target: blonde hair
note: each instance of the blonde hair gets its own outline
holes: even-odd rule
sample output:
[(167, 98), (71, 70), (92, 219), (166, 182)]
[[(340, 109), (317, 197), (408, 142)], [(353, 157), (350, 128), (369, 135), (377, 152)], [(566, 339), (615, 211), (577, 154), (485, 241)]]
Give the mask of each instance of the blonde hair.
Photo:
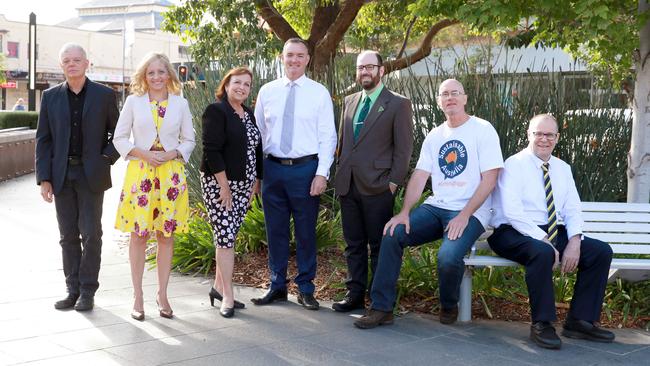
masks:
[(167, 56), (161, 53), (151, 52), (145, 56), (138, 66), (132, 77), (130, 88), (131, 93), (140, 96), (148, 92), (149, 87), (146, 81), (146, 72), (151, 63), (155, 61), (160, 61), (166, 69), (169, 75), (167, 86), (168, 91), (173, 94), (179, 95), (181, 90), (181, 85), (180, 81)]
[(234, 68), (228, 71), (227, 73), (220, 83), (216, 90), (215, 95), (217, 99), (221, 99), (227, 96), (225, 88), (229, 83), (232, 77), (232, 76), (243, 75), (249, 75), (252, 82), (253, 76), (252, 72), (248, 68), (244, 66), (239, 66), (241, 67)]

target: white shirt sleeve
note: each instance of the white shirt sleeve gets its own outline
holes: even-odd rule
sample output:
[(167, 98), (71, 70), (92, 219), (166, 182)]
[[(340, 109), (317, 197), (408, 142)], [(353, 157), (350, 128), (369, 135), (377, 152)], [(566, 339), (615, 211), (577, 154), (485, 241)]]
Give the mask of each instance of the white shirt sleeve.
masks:
[(536, 225), (525, 212), (523, 202), (523, 193), (525, 189), (525, 181), (526, 177), (519, 161), (513, 159), (506, 161), (504, 169), (500, 172), (498, 180), (498, 187), (500, 195), (500, 202), (504, 215), (515, 230), (524, 235), (540, 240), (548, 234)]
[(259, 91), (256, 100), (254, 114), (256, 121), (257, 126), (260, 132), (262, 143), (266, 143), (266, 137), (265, 139), (266, 133), (265, 119), (264, 104), (264, 93), (265, 89), (263, 85)]
[(563, 172), (565, 176), (564, 178), (567, 189), (566, 201), (564, 202), (560, 212), (566, 229), (568, 238), (570, 238), (575, 235), (580, 235), (583, 231), (583, 223), (580, 198), (572, 174), (570, 166), (566, 165)]
[(498, 135), (492, 126), (488, 126), (484, 132), (485, 134), (478, 139), (479, 149), (478, 155), (479, 159), (479, 165), (481, 173), (494, 169), (503, 168), (504, 164)]
[(434, 161), (433, 159), (437, 156), (433, 153), (432, 148), (433, 138), (431, 133), (429, 133), (422, 144), (418, 161), (416, 165), (416, 169), (432, 173), (434, 168)]
[(336, 128), (335, 127), (333, 106), (330, 94), (324, 89), (323, 96), (319, 104), (318, 117), (318, 158), (319, 159), (316, 174), (328, 178), (331, 165), (334, 159), (334, 153), (336, 148), (337, 140)]

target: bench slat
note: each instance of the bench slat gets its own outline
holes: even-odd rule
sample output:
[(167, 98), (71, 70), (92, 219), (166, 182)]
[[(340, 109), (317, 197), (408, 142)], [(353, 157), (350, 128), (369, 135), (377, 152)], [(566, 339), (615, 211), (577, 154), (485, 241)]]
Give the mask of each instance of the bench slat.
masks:
[(650, 243), (650, 234), (633, 234), (611, 233), (586, 233), (587, 236), (607, 242), (611, 244), (622, 243), (640, 243), (645, 244)]
[(589, 235), (590, 232), (600, 232), (623, 233), (650, 233), (650, 224), (640, 223), (624, 223), (602, 222), (585, 222), (583, 228), (586, 235)]
[[(635, 254), (650, 255), (650, 245), (638, 244), (610, 244), (614, 253), (617, 254)], [(491, 249), (487, 242), (477, 242), (474, 247), (477, 250), (491, 250)], [(602, 240), (607, 241), (593, 235), (588, 235), (588, 236)]]
[(650, 213), (650, 204), (638, 203), (605, 202), (582, 202), (581, 204), (583, 212), (593, 211), (604, 212), (643, 212)]
[(603, 212), (583, 212), (582, 215), (584, 221), (609, 222), (620, 222), (624, 223), (628, 222), (641, 223), (650, 223), (650, 213), (625, 213)]
[[(475, 257), (465, 258), (465, 265), (478, 267), (497, 266), (517, 266), (520, 264), (500, 257), (490, 256), (473, 256)], [(650, 260), (636, 259), (614, 258), (612, 261), (610, 268), (613, 269), (629, 269), (650, 270)]]

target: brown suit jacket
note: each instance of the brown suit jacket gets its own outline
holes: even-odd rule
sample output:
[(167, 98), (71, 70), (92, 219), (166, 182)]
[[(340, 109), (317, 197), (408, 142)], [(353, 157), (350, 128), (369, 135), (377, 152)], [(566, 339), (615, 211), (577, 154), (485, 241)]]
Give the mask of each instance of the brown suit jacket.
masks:
[(410, 100), (389, 90), (385, 86), (373, 105), (359, 134), (357, 141), (354, 141), (353, 120), (355, 113), (363, 95), (363, 91), (351, 95), (346, 97), (339, 130), (340, 137), (338, 149), (337, 170), (335, 180), (335, 187), (337, 194), (344, 195), (348, 193), (352, 178), (360, 193), (366, 195), (374, 195), (387, 191), (390, 181), (401, 186), (405, 181), (413, 148), (413, 130), (412, 109)]

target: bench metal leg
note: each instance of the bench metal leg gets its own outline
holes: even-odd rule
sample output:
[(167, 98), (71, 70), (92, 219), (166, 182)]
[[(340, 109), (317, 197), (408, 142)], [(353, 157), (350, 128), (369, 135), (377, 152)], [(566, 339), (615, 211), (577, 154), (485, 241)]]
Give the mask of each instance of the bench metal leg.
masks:
[(465, 272), (464, 272), (460, 288), (459, 311), (459, 316), (458, 320), (461, 322), (470, 322), (471, 320), (472, 291), (472, 273), (470, 267), (465, 267)]

